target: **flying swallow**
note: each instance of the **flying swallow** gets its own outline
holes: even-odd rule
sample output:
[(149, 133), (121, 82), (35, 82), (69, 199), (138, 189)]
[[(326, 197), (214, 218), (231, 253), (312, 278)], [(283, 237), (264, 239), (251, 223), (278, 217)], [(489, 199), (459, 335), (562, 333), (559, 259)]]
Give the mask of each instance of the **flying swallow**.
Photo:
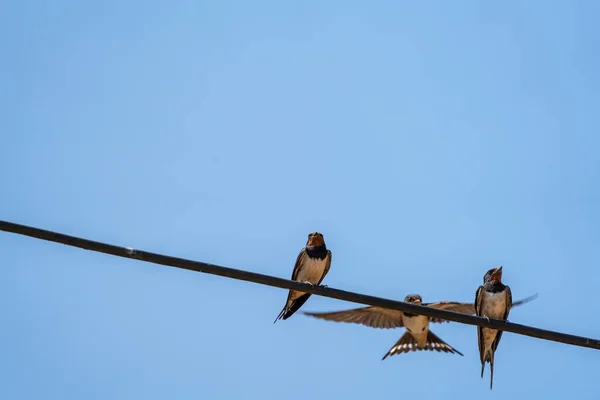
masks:
[[(449, 322), (442, 319), (407, 313), (395, 310), (371, 306), (338, 312), (320, 313), (313, 313), (305, 312), (306, 315), (337, 322), (345, 322), (361, 324), (370, 327), (383, 329), (403, 327), (407, 330), (391, 349), (386, 353), (382, 359), (392, 355), (415, 351), (426, 350), (451, 353), (463, 354), (446, 343), (429, 330), (429, 323)], [(411, 294), (405, 297), (404, 302), (463, 313), (472, 313), (473, 304), (469, 303), (448, 302), (422, 303), (421, 295)]]
[[(300, 252), (297, 258), (291, 279), (297, 281), (308, 283), (319, 286), (327, 274), (330, 268), (332, 257), (331, 251), (327, 249), (322, 234), (318, 232), (313, 232), (308, 235), (308, 239), (306, 245)], [(274, 322), (280, 319), (286, 320), (290, 317), (307, 301), (311, 294), (294, 290), (290, 290), (284, 307)]]
[[(475, 300), (475, 308), (477, 316), (502, 320), (506, 320), (512, 307), (512, 295), (510, 287), (502, 284), (502, 266), (488, 270), (484, 277), (484, 284), (477, 289)], [(500, 341), (503, 331), (477, 326), (478, 340), (478, 345), (482, 367), (481, 372), (481, 377), (483, 377), (486, 362), (490, 362), (490, 390), (492, 389), (493, 381), (494, 355)]]

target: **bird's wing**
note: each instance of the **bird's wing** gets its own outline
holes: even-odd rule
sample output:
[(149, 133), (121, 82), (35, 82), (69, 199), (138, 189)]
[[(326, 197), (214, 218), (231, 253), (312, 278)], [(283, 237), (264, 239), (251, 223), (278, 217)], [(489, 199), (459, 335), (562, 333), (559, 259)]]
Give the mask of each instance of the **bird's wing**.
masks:
[[(482, 294), (484, 290), (483, 286), (479, 286), (477, 290), (474, 304), (475, 308), (475, 313), (477, 316), (481, 316), (481, 312), (483, 296)], [(478, 347), (480, 355), (480, 359), (482, 364), (484, 363), (484, 351), (485, 353), (484, 344), (483, 331), (481, 327), (477, 325), (478, 341)]]
[(306, 248), (303, 248), (298, 255), (292, 274), (291, 280), (296, 280), (299, 272), (300, 267), (303, 263), (306, 256)]
[[(300, 268), (300, 266), (304, 264), (305, 258), (307, 257), (306, 248), (305, 246), (298, 254), (292, 274), (291, 280), (292, 280), (296, 281)], [(288, 292), (288, 296), (286, 301), (286, 305), (284, 308), (288, 307), (291, 305), (290, 301), (291, 301), (294, 290), (290, 289)]]
[(533, 295), (523, 299), (517, 301), (513, 303), (512, 302), (512, 307), (520, 306), (529, 302), (536, 299), (538, 296), (537, 292), (536, 294)]
[(512, 302), (512, 294), (511, 290), (509, 286), (506, 286), (507, 295), (505, 312), (504, 316), (504, 320), (507, 320), (509, 313), (511, 309), (514, 305)]
[[(506, 296), (505, 307), (505, 311), (503, 317), (504, 321), (505, 320), (507, 319), (512, 306), (512, 294), (511, 290), (509, 286), (505, 287)], [(503, 331), (502, 330), (498, 330), (494, 341), (492, 345), (492, 350), (495, 352), (502, 336)]]
[[(454, 302), (444, 301), (446, 302), (426, 303), (422, 304), (429, 307), (461, 313), (466, 314), (475, 314), (475, 308), (473, 303), (466, 303)], [(430, 322), (437, 323), (448, 322), (450, 321), (439, 318), (431, 318)]]
[[(278, 320), (285, 317), (285, 319), (289, 318), (294, 313), (303, 305), (310, 295), (303, 298), (297, 298), (295, 302), (292, 299), (292, 294), (295, 292), (291, 288), (288, 292), (287, 300), (283, 308), (277, 317), (274, 323)], [(296, 280), (299, 272), (300, 267), (303, 263), (306, 256), (306, 248), (303, 248), (298, 254), (292, 274), (291, 280)], [(290, 312), (294, 305), (296, 305), (295, 310)]]
[(326, 259), (327, 259), (325, 268), (323, 272), (323, 274), (317, 284), (319, 286), (329, 271), (331, 264), (332, 258), (332, 254), (330, 250), (327, 250), (327, 252)]
[(317, 318), (338, 322), (352, 323), (361, 324), (370, 327), (384, 329), (403, 327), (403, 323), (402, 319), (403, 313), (399, 311), (375, 307), (366, 307), (342, 311), (321, 313), (305, 312), (304, 314)]

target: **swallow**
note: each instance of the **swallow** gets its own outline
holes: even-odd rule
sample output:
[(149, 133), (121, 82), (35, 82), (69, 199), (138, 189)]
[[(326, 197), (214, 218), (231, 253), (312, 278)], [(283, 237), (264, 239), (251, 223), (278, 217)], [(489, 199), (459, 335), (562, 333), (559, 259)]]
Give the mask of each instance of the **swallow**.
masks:
[[(370, 306), (343, 311), (322, 313), (304, 312), (304, 314), (318, 318), (338, 322), (344, 322), (361, 324), (369, 327), (385, 329), (404, 327), (406, 331), (384, 356), (382, 360), (393, 355), (415, 351), (427, 350), (450, 353), (463, 354), (445, 342), (429, 330), (429, 322), (440, 323), (449, 321), (383, 308)], [(410, 294), (405, 297), (404, 302), (463, 313), (472, 313), (473, 304), (469, 303), (447, 302), (423, 303), (420, 295)]]
[[(512, 295), (510, 287), (502, 284), (502, 266), (487, 271), (484, 277), (484, 284), (477, 289), (475, 300), (475, 307), (476, 315), (481, 317), (506, 320), (512, 307)], [(501, 338), (503, 331), (477, 326), (479, 354), (482, 367), (481, 372), (482, 379), (486, 362), (490, 362), (490, 390), (492, 389), (493, 381), (494, 356)]]
[[(297, 258), (292, 274), (291, 280), (317, 285), (319, 286), (329, 271), (333, 254), (326, 247), (323, 235), (318, 232), (313, 232), (308, 235), (308, 239), (306, 245), (300, 252)], [(311, 294), (290, 289), (286, 303), (274, 322), (280, 319), (286, 320), (290, 317), (307, 301)]]

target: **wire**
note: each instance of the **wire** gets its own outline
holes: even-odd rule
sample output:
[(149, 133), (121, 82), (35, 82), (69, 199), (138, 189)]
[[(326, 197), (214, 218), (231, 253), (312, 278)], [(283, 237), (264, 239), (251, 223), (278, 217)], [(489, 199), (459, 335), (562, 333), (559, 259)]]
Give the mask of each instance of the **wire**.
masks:
[(315, 286), (310, 284), (232, 268), (158, 254), (126, 247), (122, 247), (67, 235), (37, 228), (4, 221), (0, 221), (0, 230), (22, 235), (125, 258), (216, 275), (234, 279), (252, 282), (274, 287), (297, 290), (317, 295), (357, 303), (401, 311), (465, 324), (481, 326), (561, 343), (590, 348), (600, 350), (600, 340), (551, 331), (500, 320), (491, 319), (423, 306), (330, 288), (323, 286)]

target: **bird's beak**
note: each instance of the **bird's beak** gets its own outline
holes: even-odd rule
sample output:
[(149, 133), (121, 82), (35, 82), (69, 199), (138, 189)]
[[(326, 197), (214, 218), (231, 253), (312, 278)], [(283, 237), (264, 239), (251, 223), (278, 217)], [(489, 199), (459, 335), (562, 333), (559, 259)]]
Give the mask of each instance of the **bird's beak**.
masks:
[(309, 238), (308, 243), (309, 246), (323, 246), (324, 244), (324, 240), (322, 236), (314, 235)]
[(502, 276), (502, 266), (496, 268), (492, 274), (492, 280), (499, 282), (501, 282)]

